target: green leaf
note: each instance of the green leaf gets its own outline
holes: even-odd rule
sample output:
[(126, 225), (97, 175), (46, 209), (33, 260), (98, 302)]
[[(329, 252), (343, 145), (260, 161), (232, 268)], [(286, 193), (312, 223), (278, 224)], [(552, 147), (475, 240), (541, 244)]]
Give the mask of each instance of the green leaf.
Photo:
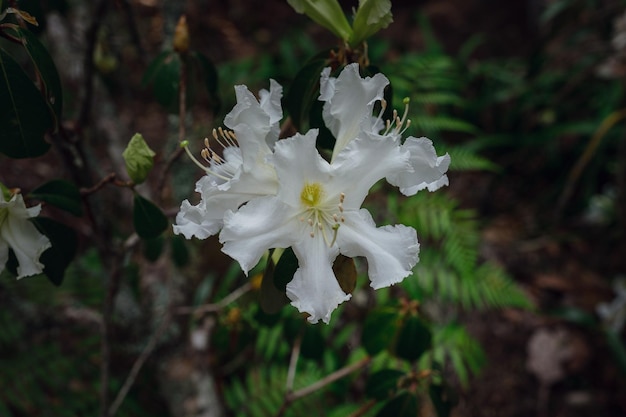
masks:
[(425, 352), (431, 347), (432, 337), (429, 327), (418, 317), (414, 316), (410, 316), (405, 319), (400, 328), (395, 349), (395, 353), (400, 357), (409, 361), (415, 361)]
[(432, 403), (437, 413), (437, 417), (449, 417), (455, 402), (450, 389), (444, 385), (435, 384), (431, 384), (429, 388), (429, 395)]
[(286, 292), (286, 286), (292, 279), (299, 265), (297, 257), (291, 248), (286, 248), (277, 262), (274, 272), (274, 284), (279, 291)]
[(413, 394), (406, 392), (399, 395), (388, 402), (385, 405), (376, 415), (376, 417), (414, 417), (418, 415), (418, 402), (417, 397)]
[(297, 129), (302, 132), (309, 129), (309, 116), (313, 103), (318, 102), (317, 98), (319, 94), (319, 80), (322, 69), (327, 66), (328, 62), (329, 51), (323, 51), (308, 61), (296, 75), (291, 84), (285, 98), (285, 106), (288, 111), (292, 121)]
[(133, 217), (133, 224), (138, 235), (142, 238), (146, 239), (155, 238), (165, 231), (168, 225), (168, 221), (166, 217), (160, 209), (155, 204), (139, 195), (140, 194), (135, 194), (134, 198)]
[(185, 266), (189, 263), (189, 252), (186, 245), (185, 240), (182, 236), (178, 235), (173, 235), (170, 237), (171, 253), (172, 259), (174, 263), (177, 267), (181, 268)]
[(349, 41), (351, 46), (356, 46), (380, 30), (387, 27), (393, 20), (391, 9), (391, 0), (359, 0), (359, 5), (353, 23), (353, 33)]
[(398, 327), (399, 313), (396, 309), (390, 308), (384, 308), (382, 309), (373, 311), (366, 319), (363, 326), (362, 339), (362, 345), (371, 356), (375, 355), (384, 349), (390, 348), (393, 344)]
[(355, 263), (353, 258), (346, 257), (340, 253), (333, 263), (332, 269), (342, 290), (347, 294), (351, 294), (355, 289), (357, 281), (357, 272)]
[(217, 93), (218, 85), (218, 73), (216, 68), (212, 61), (205, 55), (199, 52), (192, 52), (191, 55), (202, 70), (202, 73), (204, 77), (204, 82), (208, 93), (213, 96)]
[(50, 146), (44, 139), (44, 134), (52, 126), (52, 119), (46, 103), (40, 92), (16, 62), (4, 50), (0, 49), (0, 126), (2, 126), (2, 139), (0, 143), (0, 151), (11, 158), (19, 158), (38, 157), (47, 152)]
[(341, 39), (347, 41), (352, 35), (352, 29), (342, 9), (337, 0), (287, 0), (288, 3), (295, 9), (297, 13), (305, 14), (315, 22), (329, 30)]
[(164, 243), (162, 236), (158, 236), (155, 238), (149, 239), (145, 239), (142, 241), (143, 245), (143, 254), (146, 259), (151, 262), (155, 262), (159, 257), (163, 251)]
[(402, 371), (391, 369), (383, 369), (370, 375), (366, 383), (365, 392), (367, 396), (380, 400), (385, 400), (395, 395), (398, 389), (398, 380), (406, 374)]
[(314, 360), (318, 360), (322, 358), (326, 346), (326, 342), (321, 333), (321, 326), (312, 325), (308, 323), (304, 323), (305, 328), (304, 331), (301, 348), (301, 355), (305, 358)]
[[(263, 312), (272, 315), (276, 314), (289, 301), (285, 293), (285, 288), (281, 285), (282, 288), (278, 288), (275, 281), (276, 266), (275, 265), (274, 256), (270, 256), (262, 278), (260, 293), (260, 305)], [(273, 250), (272, 255), (276, 253), (277, 250)]]
[(33, 64), (35, 69), (38, 74), (42, 84), (43, 93), (52, 116), (53, 124), (53, 131), (57, 131), (59, 123), (62, 119), (63, 95), (60, 78), (53, 60), (45, 47), (31, 31), (16, 26), (7, 29), (8, 33), (20, 39)]
[(156, 154), (149, 147), (141, 134), (136, 133), (131, 139), (122, 155), (125, 161), (127, 172), (135, 184), (140, 184), (144, 182), (147, 176), (153, 167), (154, 163), (153, 158)]
[(161, 105), (170, 111), (177, 111), (177, 107), (181, 67), (181, 58), (175, 51), (164, 51), (153, 60), (146, 71), (142, 80), (143, 85), (152, 84), (155, 97)]
[(83, 214), (82, 200), (79, 189), (73, 184), (65, 180), (52, 180), (38, 187), (30, 193), (30, 197), (44, 201), (54, 206), (64, 210), (80, 218)]
[(58, 286), (62, 284), (66, 268), (73, 259), (75, 255), (77, 246), (77, 238), (74, 230), (63, 224), (49, 218), (42, 217), (38, 217), (31, 220), (39, 230), (49, 238), (52, 246), (41, 255), (40, 260), (44, 265), (44, 273), (54, 285)]

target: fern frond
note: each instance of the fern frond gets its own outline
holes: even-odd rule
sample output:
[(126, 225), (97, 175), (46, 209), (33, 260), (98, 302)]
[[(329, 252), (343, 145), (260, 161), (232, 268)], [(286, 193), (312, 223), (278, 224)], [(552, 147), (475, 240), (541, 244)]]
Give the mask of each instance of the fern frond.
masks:
[(466, 386), (470, 376), (478, 373), (486, 363), (486, 356), (479, 343), (468, 333), (464, 327), (456, 323), (450, 323), (442, 326), (438, 326), (433, 329), (433, 348), (429, 355), (425, 355), (425, 360), (444, 366), (449, 364), (459, 379), (462, 385)]
[[(266, 417), (275, 416), (283, 403), (285, 392), (285, 384), (287, 376), (287, 371), (286, 367), (270, 366), (266, 365), (262, 368), (252, 368), (243, 380), (234, 380), (225, 388), (224, 395), (226, 403), (232, 414), (238, 417)], [(320, 391), (307, 396), (291, 404), (284, 415), (288, 417), (305, 417), (324, 414), (324, 393)], [(323, 377), (323, 373), (310, 362), (308, 366), (300, 366), (294, 378), (294, 390), (300, 389), (317, 381)]]

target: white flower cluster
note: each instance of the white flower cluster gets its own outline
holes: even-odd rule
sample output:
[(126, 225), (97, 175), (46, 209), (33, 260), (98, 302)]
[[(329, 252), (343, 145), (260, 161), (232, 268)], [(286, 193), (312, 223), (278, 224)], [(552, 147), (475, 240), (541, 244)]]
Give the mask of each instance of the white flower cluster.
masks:
[(15, 194), (6, 202), (4, 194), (0, 189), (0, 272), (2, 272), (9, 256), (9, 248), (13, 250), (18, 262), (17, 273), (18, 279), (28, 276), (35, 275), (43, 272), (44, 265), (39, 260), (42, 253), (51, 246), (49, 239), (38, 231), (28, 219), (37, 216), (41, 209), (40, 205), (26, 208), (23, 198), (21, 194)]
[(293, 248), (300, 266), (286, 288), (288, 297), (299, 311), (308, 313), (310, 322), (329, 322), (332, 311), (352, 295), (343, 292), (332, 270), (333, 262), (339, 254), (349, 257), (364, 256), (367, 260), (371, 286), (376, 289), (403, 281), (418, 261), (419, 247), (415, 229), (402, 225), (376, 227), (370, 213), (361, 206), (371, 187), (383, 177), (408, 197), (423, 189), (433, 191), (449, 183), (446, 174), (450, 161), (449, 154), (438, 157), (430, 139), (409, 137), (403, 142), (401, 136), (407, 124), (406, 114), (401, 118), (396, 113), (390, 122), (373, 116), (374, 105), (379, 101), (385, 106), (383, 92), (389, 81), (383, 74), (362, 78), (356, 63), (345, 67), (337, 78), (330, 77), (330, 67), (321, 73), (319, 98), (323, 103), (323, 120), (336, 139), (330, 163), (323, 159), (316, 149), (317, 129), (278, 141), (282, 111), (280, 103), (282, 88), (272, 79), (269, 91), (261, 90), (259, 100), (244, 86), (236, 86), (237, 104), (223, 122), (230, 130), (213, 131), (214, 139), (224, 147), (221, 157), (208, 144), (202, 154), (208, 165), (205, 176), (197, 182), (196, 189), (202, 200), (195, 206), (185, 199), (177, 216), (174, 232), (189, 239), (194, 236), (202, 239), (218, 233), (225, 253), (237, 260), (246, 273), (255, 266), (269, 248)]

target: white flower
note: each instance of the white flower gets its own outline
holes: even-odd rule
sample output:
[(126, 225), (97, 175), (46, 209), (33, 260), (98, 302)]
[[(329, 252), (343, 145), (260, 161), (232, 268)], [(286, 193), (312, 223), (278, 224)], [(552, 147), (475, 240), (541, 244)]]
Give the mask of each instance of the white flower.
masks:
[(271, 161), (274, 165), (279, 183), (277, 194), (253, 199), (237, 211), (228, 211), (224, 218), (224, 227), (220, 235), (224, 252), (237, 260), (246, 273), (256, 264), (267, 249), (292, 247), (299, 261), (299, 267), (287, 288), (287, 294), (296, 308), (309, 314), (308, 320), (313, 323), (321, 319), (328, 324), (332, 310), (351, 296), (342, 291), (332, 270), (332, 264), (339, 253), (349, 257), (363, 256), (367, 259), (371, 286), (376, 289), (399, 282), (411, 273), (411, 269), (418, 261), (419, 246), (415, 230), (403, 225), (377, 227), (368, 211), (360, 208), (371, 186), (380, 179), (399, 171), (410, 170), (409, 153), (398, 145), (397, 139), (389, 138), (384, 141), (365, 133), (350, 141), (330, 164), (320, 156), (315, 147), (317, 130), (311, 130), (305, 136), (299, 135), (277, 142)]
[[(376, 136), (381, 140), (398, 140), (411, 121), (406, 119), (408, 109), (407, 101), (404, 115), (400, 118), (395, 111), (391, 121), (382, 123), (382, 114), (386, 107), (384, 99), (384, 90), (390, 81), (382, 74), (377, 74), (372, 77), (361, 78), (358, 64), (350, 64), (343, 69), (337, 78), (330, 77), (330, 68), (324, 68), (320, 80), (320, 100), (324, 102), (322, 115), (325, 123), (336, 139), (333, 155), (333, 160), (352, 140), (365, 134)], [(448, 154), (438, 157), (430, 139), (409, 137), (401, 146), (410, 153), (410, 168), (400, 173), (396, 173), (386, 178), (391, 184), (399, 187), (401, 192), (406, 195), (412, 195), (425, 188), (432, 192), (449, 183), (445, 174), (450, 164), (450, 158)], [(381, 115), (376, 118), (372, 116), (374, 105), (378, 100), (382, 103)]]
[(51, 243), (47, 237), (39, 232), (36, 228), (28, 219), (37, 216), (41, 209), (40, 205), (26, 208), (22, 195), (18, 194), (13, 195), (10, 200), (6, 201), (4, 195), (0, 191), (0, 272), (3, 271), (9, 255), (9, 247), (13, 250), (18, 262), (17, 273), (17, 279), (42, 273), (44, 266), (39, 260), (41, 254), (47, 249), (51, 247)]
[(213, 137), (224, 149), (221, 157), (209, 147), (209, 141), (205, 140), (206, 149), (201, 154), (210, 165), (206, 168), (196, 161), (207, 173), (196, 184), (195, 191), (201, 194), (201, 200), (195, 207), (187, 200), (183, 201), (173, 229), (176, 234), (183, 234), (188, 240), (193, 236), (204, 239), (219, 232), (222, 226), (224, 213), (228, 210), (233, 210), (255, 197), (276, 193), (277, 186), (276, 175), (271, 165), (267, 164), (266, 157), (270, 154), (279, 135), (279, 122), (282, 117), (282, 109), (280, 103), (282, 88), (276, 81), (270, 80), (270, 91), (260, 90), (259, 100), (243, 85), (235, 87), (237, 103), (232, 110), (225, 118), (224, 124), (233, 131), (219, 129), (213, 131)]

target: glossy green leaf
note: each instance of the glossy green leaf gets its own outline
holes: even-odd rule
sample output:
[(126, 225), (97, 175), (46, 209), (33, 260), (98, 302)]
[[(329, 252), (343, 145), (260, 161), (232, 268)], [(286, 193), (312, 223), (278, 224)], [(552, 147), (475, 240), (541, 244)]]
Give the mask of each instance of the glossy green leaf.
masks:
[(135, 184), (139, 184), (143, 183), (152, 169), (154, 164), (153, 156), (155, 156), (155, 152), (148, 146), (141, 134), (136, 133), (131, 139), (122, 154), (126, 167), (127, 173)]
[(297, 13), (305, 14), (315, 22), (329, 30), (341, 39), (347, 41), (352, 35), (352, 29), (340, 5), (337, 0), (287, 0), (288, 3), (295, 9)]
[(181, 60), (179, 55), (173, 51), (164, 51), (153, 60), (146, 71), (142, 80), (143, 85), (152, 85), (154, 95), (157, 100), (162, 106), (171, 111), (177, 111), (181, 66)]
[(384, 407), (376, 414), (376, 417), (416, 417), (418, 414), (418, 398), (413, 394), (406, 392), (399, 395), (386, 403)]
[(301, 132), (309, 129), (309, 116), (313, 103), (317, 101), (319, 94), (319, 84), (320, 74), (322, 70), (328, 63), (329, 50), (323, 52), (312, 58), (296, 75), (285, 97), (285, 106), (295, 127)]
[(353, 258), (350, 258), (340, 254), (335, 260), (332, 267), (334, 273), (341, 288), (345, 293), (350, 294), (354, 291), (357, 281), (357, 272), (355, 263)]
[(83, 215), (82, 201), (79, 189), (75, 185), (68, 181), (64, 180), (52, 180), (38, 187), (30, 193), (30, 197), (44, 201), (54, 206), (64, 210), (74, 215), (79, 217)]
[(53, 130), (56, 131), (62, 118), (63, 98), (63, 93), (60, 78), (55, 63), (45, 47), (31, 31), (16, 26), (7, 30), (8, 33), (20, 39), (33, 64), (36, 71), (42, 83), (43, 94), (45, 97), (53, 119)]
[(438, 417), (449, 417), (453, 407), (456, 402), (452, 392), (449, 388), (443, 385), (435, 384), (431, 384), (429, 388), (429, 395), (434, 408), (435, 408)]
[(401, 371), (393, 369), (383, 369), (370, 375), (366, 383), (365, 392), (367, 396), (379, 400), (385, 400), (395, 395), (398, 388), (398, 380), (406, 374)]
[(398, 327), (399, 313), (396, 309), (388, 308), (372, 311), (366, 319), (363, 326), (362, 339), (362, 345), (371, 356), (375, 355), (381, 351), (392, 347)]
[[(283, 306), (287, 304), (289, 300), (286, 296), (284, 287), (278, 288), (275, 281), (276, 266), (272, 256), (270, 256), (262, 278), (260, 293), (260, 306), (264, 313), (271, 315), (275, 315)], [(272, 252), (273, 255), (276, 252)]]
[(286, 291), (286, 286), (292, 279), (299, 265), (297, 257), (291, 248), (286, 248), (282, 254), (276, 265), (274, 273), (274, 286), (281, 291)]
[(44, 273), (54, 285), (58, 286), (62, 284), (65, 271), (75, 255), (77, 247), (77, 239), (75, 231), (71, 228), (50, 218), (40, 217), (32, 219), (36, 227), (49, 238), (52, 246), (41, 255), (40, 260), (44, 265)]
[(177, 267), (181, 268), (185, 266), (189, 263), (189, 252), (185, 240), (182, 236), (178, 235), (172, 235), (170, 238), (171, 253), (172, 259), (174, 263)]
[(396, 355), (404, 359), (411, 361), (415, 361), (426, 351), (431, 348), (432, 336), (429, 328), (419, 317), (413, 316), (408, 316), (403, 322), (400, 327), (395, 350)]
[(380, 30), (387, 27), (393, 20), (391, 9), (391, 0), (360, 0), (359, 5), (353, 23), (353, 32), (350, 38), (349, 42), (352, 47), (356, 46)]
[(200, 67), (203, 81), (206, 89), (209, 94), (213, 96), (217, 93), (218, 87), (218, 73), (216, 68), (212, 61), (205, 55), (199, 52), (193, 51), (191, 55), (195, 63)]
[(44, 134), (52, 125), (52, 119), (45, 100), (39, 91), (17, 63), (4, 50), (0, 49), (0, 126), (2, 126), (2, 140), (0, 140), (0, 151), (10, 157), (19, 158), (38, 157), (47, 152), (50, 146), (44, 139)]
[(321, 326), (312, 325), (308, 323), (304, 323), (305, 328), (304, 331), (301, 348), (301, 355), (305, 358), (316, 360), (318, 360), (322, 358), (326, 346), (326, 342), (321, 333)]
[(159, 258), (163, 251), (164, 245), (164, 241), (162, 236), (157, 236), (156, 238), (148, 239), (143, 239), (142, 244), (142, 251), (143, 255), (147, 260), (151, 262), (155, 262)]
[(142, 238), (146, 239), (155, 238), (165, 231), (168, 225), (168, 220), (161, 210), (153, 203), (136, 193), (134, 197), (133, 218), (133, 224), (138, 235)]

